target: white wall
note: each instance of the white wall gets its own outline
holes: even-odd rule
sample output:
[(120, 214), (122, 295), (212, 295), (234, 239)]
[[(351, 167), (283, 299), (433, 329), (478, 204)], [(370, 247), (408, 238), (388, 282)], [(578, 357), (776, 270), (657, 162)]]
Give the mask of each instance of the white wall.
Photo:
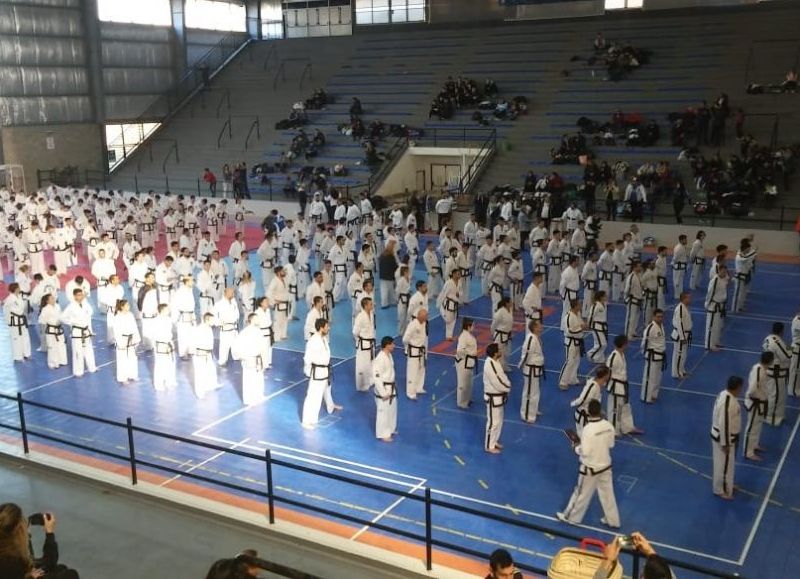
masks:
[(417, 189), (416, 180), (416, 172), (425, 171), (427, 184), (431, 182), (431, 164), (459, 164), (466, 168), (478, 154), (478, 149), (449, 147), (435, 147), (413, 146), (408, 148), (378, 189), (375, 194), (387, 197), (400, 193)]

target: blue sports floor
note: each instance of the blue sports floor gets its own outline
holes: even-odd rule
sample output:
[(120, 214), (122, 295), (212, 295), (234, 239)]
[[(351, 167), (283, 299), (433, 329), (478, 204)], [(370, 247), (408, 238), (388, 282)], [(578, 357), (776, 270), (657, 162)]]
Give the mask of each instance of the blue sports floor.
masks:
[[(298, 306), (300, 321), (290, 324), (290, 339), (278, 346), (272, 370), (266, 374), (265, 401), (252, 408), (241, 407), (239, 363), (220, 370), (222, 388), (197, 401), (191, 388), (191, 363), (178, 361), (179, 387), (160, 393), (151, 387), (152, 358), (140, 356), (140, 383), (122, 388), (114, 379), (113, 353), (105, 344), (105, 323), (98, 317), (95, 322), (98, 372), (76, 380), (67, 368), (49, 371), (42, 353), (25, 364), (11, 362), (7, 327), (0, 328), (0, 391), (7, 394), (22, 392), (27, 399), (115, 420), (131, 417), (136, 425), (261, 453), (269, 447), (277, 458), (420, 495), (428, 485), (435, 496), (477, 509), (605, 540), (612, 536), (600, 523), (601, 511), (596, 499), (580, 529), (557, 522), (554, 513), (565, 506), (577, 477), (577, 462), (561, 430), (573, 425), (569, 402), (579, 391), (559, 392), (556, 379), (564, 357), (557, 317), (561, 305), (551, 298), (544, 342), (548, 380), (542, 384), (542, 415), (534, 426), (519, 421), (521, 377), (517, 370), (511, 376), (513, 387), (503, 430), (504, 453), (494, 456), (483, 452), (485, 416), (478, 376), (471, 410), (458, 410), (454, 402), (455, 372), (451, 355), (431, 353), (428, 361), (426, 394), (418, 403), (399, 397), (399, 434), (391, 445), (374, 438), (375, 404), (371, 394), (358, 394), (353, 386), (354, 363), (349, 302), (335, 307), (331, 342), (334, 359), (334, 399), (345, 411), (324, 418), (316, 431), (301, 429), (299, 415), (307, 384), (302, 372), (304, 303)], [(789, 322), (800, 306), (800, 267), (773, 263), (759, 263), (746, 313), (727, 317), (721, 353), (706, 353), (699, 344), (692, 346), (688, 366), (692, 376), (679, 382), (666, 374), (658, 404), (645, 406), (632, 396), (635, 419), (646, 435), (620, 439), (613, 453), (616, 491), (624, 532), (643, 531), (665, 555), (755, 578), (794, 577), (800, 568), (800, 557), (793, 546), (800, 530), (800, 445), (793, 444), (800, 422), (798, 401), (790, 398), (784, 427), (766, 427), (761, 442), (768, 450), (760, 464), (737, 460), (736, 483), (741, 487), (734, 502), (719, 501), (711, 492), (710, 416), (714, 398), (730, 373), (746, 376), (773, 321)], [(422, 503), (275, 467), (276, 494), (423, 535), (424, 515)], [(433, 507), (434, 538), (486, 553), (499, 544), (508, 547), (518, 561), (546, 569), (550, 557), (565, 543), (549, 536)], [(144, 460), (264, 491), (263, 463), (137, 434), (137, 454)], [(124, 431), (35, 408), (27, 409), (28, 428), (96, 448), (125, 454), (128, 445)], [(488, 297), (471, 301), (462, 313), (476, 317), (481, 334), (490, 324)], [(396, 334), (396, 309), (378, 309), (378, 336)], [(629, 375), (634, 386), (641, 381), (642, 362), (637, 346), (629, 351)], [(443, 351), (443, 324), (436, 313), (431, 324), (431, 347)], [(18, 425), (16, 404), (0, 401), (0, 422)], [(620, 305), (610, 306), (611, 335), (621, 329), (625, 313)], [(697, 336), (703, 336), (702, 295), (692, 305)], [(399, 348), (394, 352), (400, 392), (404, 391), (405, 363)], [(514, 333), (512, 362), (516, 364), (524, 333)], [(358, 539), (367, 530), (354, 525), (351, 539)], [(584, 359), (581, 375), (592, 368)], [(259, 271), (257, 260), (251, 257), (253, 271)], [(480, 293), (475, 279), (471, 295)], [(32, 331), (34, 349), (39, 340)]]

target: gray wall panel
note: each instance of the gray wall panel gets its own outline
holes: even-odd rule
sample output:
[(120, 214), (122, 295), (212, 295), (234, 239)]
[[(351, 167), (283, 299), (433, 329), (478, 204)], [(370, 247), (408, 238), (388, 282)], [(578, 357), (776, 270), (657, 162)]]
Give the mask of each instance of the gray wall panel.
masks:
[(153, 67), (168, 68), (172, 65), (169, 44), (151, 43), (144, 43), (104, 40), (102, 44), (102, 62), (104, 67), (140, 67), (144, 68)]
[(16, 97), (8, 98), (0, 97), (0, 124), (9, 125), (22, 125), (52, 123), (84, 122), (91, 119), (91, 108), (88, 96), (65, 97)]
[(167, 69), (103, 68), (103, 83), (105, 91), (110, 94), (137, 94), (160, 93), (166, 91), (172, 83), (172, 72)]
[(82, 36), (83, 30), (80, 12), (73, 10), (60, 10), (56, 8), (21, 6), (15, 6), (8, 4), (0, 4), (0, 34), (13, 34), (37, 36), (70, 36), (77, 37)]
[(54, 38), (14, 37), (5, 35), (0, 38), (0, 65), (20, 65), (24, 66), (47, 65), (53, 66), (64, 65), (82, 65), (85, 60), (84, 42), (80, 39)]
[(22, 4), (35, 5), (49, 7), (61, 7), (80, 8), (80, 0), (3, 0), (4, 3), (17, 4)]
[(141, 42), (158, 42), (165, 43), (169, 42), (171, 32), (169, 27), (150, 26), (118, 23), (101, 22), (101, 38), (104, 40), (127, 40)]
[[(104, 100), (107, 122), (118, 122), (134, 120), (145, 111), (159, 95), (129, 95), (127, 96), (119, 95), (117, 96), (106, 96)], [(165, 110), (155, 112), (163, 115), (167, 114), (166, 108)]]
[(86, 72), (84, 68), (75, 68), (59, 67), (55, 68), (41, 67), (0, 67), (0, 96), (51, 96), (85, 94), (88, 90), (88, 81)]

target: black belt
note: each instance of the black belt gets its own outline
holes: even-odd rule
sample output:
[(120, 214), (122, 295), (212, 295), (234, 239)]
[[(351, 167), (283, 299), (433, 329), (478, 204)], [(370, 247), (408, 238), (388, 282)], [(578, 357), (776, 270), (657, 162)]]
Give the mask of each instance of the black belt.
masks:
[(649, 361), (656, 362), (661, 362), (662, 368), (662, 372), (665, 368), (666, 364), (666, 355), (665, 351), (659, 351), (652, 349), (646, 349), (646, 357)]
[(579, 468), (579, 474), (586, 476), (595, 476), (603, 473), (611, 469), (613, 467), (610, 465), (600, 469), (596, 469), (582, 464)]
[(195, 348), (194, 353), (195, 356), (212, 357), (213, 352), (211, 349)]
[(266, 259), (261, 262), (261, 267), (267, 269), (272, 269), (274, 266), (274, 262), (272, 259), (266, 260)]
[(451, 312), (458, 312), (459, 307), (459, 303), (457, 300), (453, 300), (449, 298), (445, 297), (444, 306), (444, 310)]
[(359, 350), (364, 351), (369, 351), (370, 353), (374, 353), (375, 338), (366, 338), (358, 337), (358, 344)]
[(583, 338), (578, 338), (570, 336), (566, 336), (565, 339), (565, 345), (568, 347), (575, 345), (579, 346), (580, 355), (584, 356), (586, 352), (585, 347), (585, 342)]
[(276, 301), (276, 311), (283, 312), (288, 312), (289, 310), (290, 302), (288, 301)]
[[(484, 393), (484, 398), (486, 403), (493, 407), (501, 407), (506, 405), (508, 398), (508, 393)], [(497, 402), (499, 398), (499, 404)]]
[(666, 288), (667, 282), (667, 278), (662, 276), (658, 276), (657, 279), (658, 287), (661, 288)]
[(746, 283), (750, 283), (751, 279), (751, 273), (744, 273), (738, 272), (735, 274), (737, 280)]
[(64, 334), (63, 326), (60, 324), (56, 325), (46, 324), (46, 329), (45, 333), (48, 335), (59, 336), (63, 336)]
[(79, 339), (84, 342), (92, 337), (92, 333), (88, 326), (84, 327), (78, 326), (72, 326), (72, 332), (71, 339)]
[(194, 315), (195, 315), (194, 311), (180, 311), (179, 314), (178, 322), (191, 323), (195, 322)]
[(337, 273), (346, 273), (347, 269), (345, 264), (334, 264), (334, 272)]
[(767, 416), (768, 408), (768, 401), (750, 397), (745, 400), (744, 404), (747, 411), (753, 412), (757, 415), (763, 416)]
[(400, 293), (402, 294), (398, 294), (398, 302), (403, 305), (408, 306), (409, 305), (410, 295), (409, 293)]
[(643, 300), (642, 298), (636, 298), (632, 296), (626, 296), (625, 301), (625, 303), (636, 307), (641, 307)]
[(673, 262), (672, 266), (674, 270), (678, 271), (682, 271), (686, 270), (687, 266), (687, 262)]
[(478, 360), (477, 356), (469, 355), (470, 354), (465, 354), (464, 358), (457, 358), (455, 363), (460, 363), (463, 359), (464, 363), (464, 369), (468, 370), (471, 369), (475, 369), (477, 365), (477, 360)]
[[(331, 369), (330, 364), (324, 365), (312, 363), (311, 366), (311, 379), (316, 380), (326, 380), (330, 383), (330, 379)], [(317, 371), (325, 368), (324, 376), (318, 375)]]
[(494, 334), (495, 339), (500, 341), (501, 343), (505, 344), (509, 342), (511, 338), (511, 332), (507, 332), (500, 330), (495, 330)]
[(10, 318), (9, 327), (18, 327), (18, 334), (21, 335), (23, 334), (23, 328), (27, 328), (28, 324), (27, 317), (23, 315), (21, 316), (10, 312)]
[(587, 290), (593, 291), (597, 289), (597, 281), (593, 280), (586, 280), (585, 282), (585, 286)]
[(545, 369), (544, 365), (526, 364), (525, 366), (530, 369), (530, 374), (526, 374), (535, 377), (541, 377), (545, 376)]
[(598, 331), (602, 333), (607, 335), (608, 333), (608, 326), (607, 322), (592, 322), (592, 328), (594, 331)]
[(612, 281), (613, 279), (613, 271), (600, 270), (599, 275), (599, 279), (601, 280), (608, 281)]
[(223, 323), (221, 326), (220, 331), (222, 332), (226, 332), (235, 331), (239, 328), (237, 323)]
[[(612, 378), (609, 382), (607, 388), (610, 395), (617, 397), (622, 397), (627, 404), (629, 394), (629, 385), (628, 381), (623, 381), (616, 379)], [(617, 394), (614, 390), (618, 384), (623, 386), (623, 394)]]
[[(391, 386), (389, 398), (389, 403), (391, 404), (397, 396), (396, 383), (394, 382), (383, 382), (383, 386)], [(379, 399), (384, 399), (376, 393), (375, 397)]]
[(407, 354), (409, 358), (424, 358), (426, 350), (425, 346), (420, 346), (408, 345)]

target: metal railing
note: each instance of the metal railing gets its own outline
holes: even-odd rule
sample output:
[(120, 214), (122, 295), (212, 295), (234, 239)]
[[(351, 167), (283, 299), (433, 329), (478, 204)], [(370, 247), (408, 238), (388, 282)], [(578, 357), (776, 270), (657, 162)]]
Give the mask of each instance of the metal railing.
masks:
[(312, 62), (309, 60), (305, 65), (301, 74), (298, 88), (302, 90), (304, 82), (307, 74), (308, 80), (313, 80), (313, 73)]
[(286, 82), (286, 67), (287, 63), (298, 62), (304, 63), (298, 84), (298, 88), (302, 89), (304, 81), (307, 74), (309, 79), (313, 79), (313, 65), (311, 59), (307, 57), (296, 57), (294, 58), (289, 58), (281, 59), (273, 79), (273, 90), (277, 90), (277, 88), (279, 81)]
[(166, 174), (166, 167), (167, 163), (174, 152), (175, 160), (175, 164), (180, 164), (180, 160), (177, 139), (169, 149), (162, 162), (162, 173)]
[(270, 61), (274, 58), (279, 63), (278, 47), (278, 43), (273, 43), (268, 50), (265, 59), (263, 63), (262, 68), (265, 72), (269, 69), (269, 65)]
[(410, 141), (407, 136), (402, 136), (397, 138), (393, 144), (384, 152), (384, 160), (378, 168), (368, 176), (367, 181), (351, 185), (347, 185), (343, 187), (345, 196), (352, 199), (364, 194), (368, 196), (372, 195), (391, 171), (407, 149), (409, 147)]
[(244, 144), (245, 150), (248, 150), (250, 138), (252, 134), (255, 128), (256, 134), (256, 140), (260, 141), (261, 137), (260, 128), (260, 119), (258, 115), (256, 115), (252, 123), (250, 124)]
[(491, 133), (487, 136), (486, 140), (482, 143), (476, 155), (470, 163), (460, 178), (458, 194), (461, 195), (468, 193), (472, 185), (477, 182), (480, 175), (487, 166), (496, 152), (497, 138), (497, 134), (496, 129), (492, 129)]
[(220, 118), (221, 109), (223, 104), (226, 104), (226, 112), (230, 115), (231, 106), (230, 95), (230, 89), (225, 89), (217, 105), (216, 110), (216, 118)]
[[(130, 416), (123, 422), (98, 417), (26, 399), (19, 393), (15, 396), (0, 394), (0, 399), (16, 403), (19, 425), (0, 422), (0, 427), (19, 433), (24, 453), (29, 454), (31, 437), (75, 448), (125, 463), (129, 466), (131, 485), (138, 485), (138, 472), (140, 467), (217, 486), (255, 497), (266, 502), (269, 524), (274, 524), (277, 518), (276, 503), (282, 504), (374, 529), (424, 545), (426, 569), (431, 570), (434, 562), (434, 546), (487, 561), (490, 554), (435, 538), (433, 532), (434, 507), (471, 516), (471, 524), (477, 527), (490, 521), (494, 524), (502, 523), (516, 529), (555, 537), (580, 544), (582, 537), (556, 529), (434, 498), (432, 494), (446, 495), (428, 487), (404, 491), (303, 465), (273, 456), (270, 448), (259, 454), (133, 425)], [(404, 499), (421, 506), (424, 513), (424, 535), (393, 527), (383, 523), (322, 507), (275, 492), (281, 485), (276, 480), (275, 466), (297, 473), (305, 473), (330, 484), (334, 482), (361, 490), (365, 489), (400, 499)], [(136, 443), (144, 435), (190, 447), (214, 451), (223, 455), (260, 463), (265, 491), (214, 478), (191, 469), (183, 470), (147, 460), (136, 449)], [(126, 434), (127, 448), (115, 452), (56, 436), (52, 431), (45, 432), (28, 425), (26, 410), (28, 406), (63, 416), (68, 416), (115, 428), (121, 434)], [(707, 568), (687, 562), (663, 558), (673, 567), (697, 573), (705, 577), (733, 579), (741, 576)], [(624, 555), (632, 558), (632, 576), (638, 577), (642, 564), (642, 555), (635, 551), (623, 550)], [(521, 562), (516, 565), (522, 570), (547, 575), (545, 570)]]
[(217, 147), (218, 149), (222, 147), (222, 140), (227, 128), (228, 140), (232, 142), (232, 119), (230, 115), (229, 115), (220, 130), (217, 140)]

